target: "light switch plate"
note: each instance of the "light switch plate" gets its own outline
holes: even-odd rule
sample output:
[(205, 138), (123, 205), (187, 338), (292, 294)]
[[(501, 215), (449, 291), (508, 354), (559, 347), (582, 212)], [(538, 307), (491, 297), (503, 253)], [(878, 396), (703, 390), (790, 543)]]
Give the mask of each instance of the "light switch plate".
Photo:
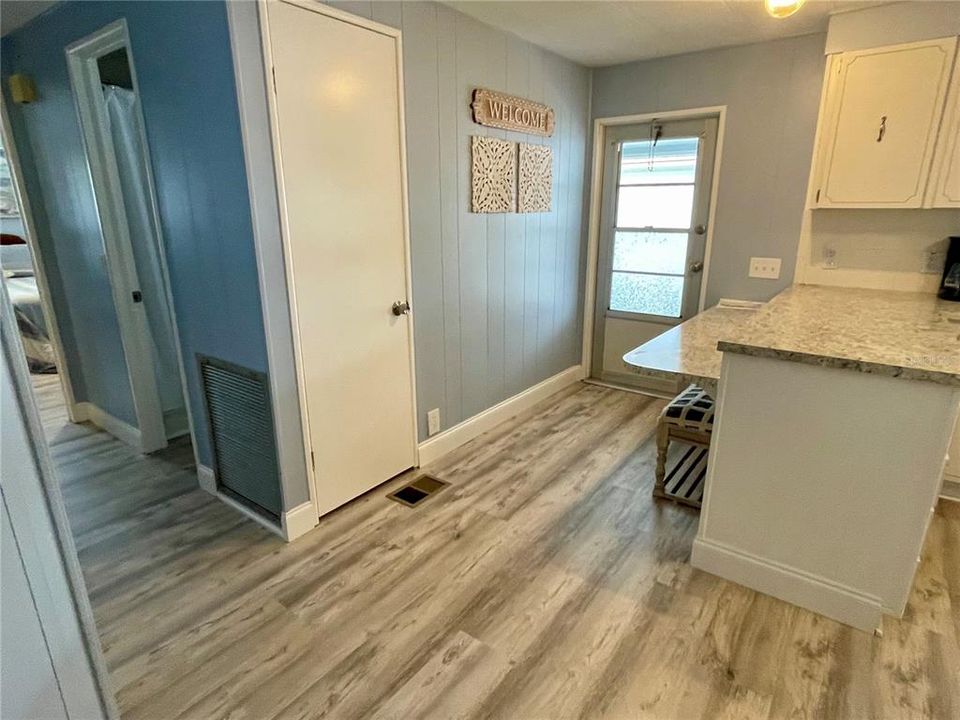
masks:
[(778, 279), (780, 276), (781, 262), (781, 258), (750, 257), (749, 277), (755, 278), (772, 279)]
[(439, 432), (440, 432), (440, 412), (439, 407), (431, 410), (427, 412), (428, 430), (428, 435), (431, 436)]

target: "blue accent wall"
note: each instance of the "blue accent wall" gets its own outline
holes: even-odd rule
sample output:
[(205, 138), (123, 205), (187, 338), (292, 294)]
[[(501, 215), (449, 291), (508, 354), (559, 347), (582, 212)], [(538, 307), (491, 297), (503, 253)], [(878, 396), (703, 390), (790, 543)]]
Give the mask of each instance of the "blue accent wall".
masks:
[(8, 104), (13, 131), (24, 167), (25, 183), (37, 217), (39, 240), (50, 270), (53, 299), (61, 321), (66, 354), (78, 400), (88, 400), (127, 422), (136, 423), (110, 288), (103, 265), (103, 248), (65, 56), (65, 47), (122, 17), (127, 21), (153, 169), (163, 233), (201, 463), (210, 464), (211, 456), (196, 363), (197, 352), (219, 357), (256, 370), (267, 371), (267, 358), (230, 42), (224, 2), (64, 2), (0, 41), (4, 93), (8, 74), (20, 71), (33, 77), (41, 99), (30, 106)]

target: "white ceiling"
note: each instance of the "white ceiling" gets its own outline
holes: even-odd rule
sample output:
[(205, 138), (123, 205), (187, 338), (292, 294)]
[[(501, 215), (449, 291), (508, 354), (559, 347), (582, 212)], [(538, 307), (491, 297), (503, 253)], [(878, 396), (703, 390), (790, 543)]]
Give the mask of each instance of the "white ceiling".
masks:
[[(446, 4), (485, 23), (518, 36), (567, 58), (588, 66), (601, 66), (825, 31), (830, 13), (886, 4), (889, 0), (810, 0), (793, 16), (779, 21), (766, 14), (762, 0), (639, 0), (614, 2), (606, 0), (547, 1), (483, 0), (444, 0)], [(56, 0), (3, 0), (0, 4), (0, 36), (20, 27), (56, 4)]]
[(0, 36), (5, 35), (12, 31), (21, 27), (35, 17), (41, 14), (51, 7), (56, 4), (57, 0), (3, 0), (0, 4)]
[(794, 16), (780, 20), (768, 16), (762, 0), (637, 0), (631, 2), (589, 1), (465, 1), (449, 0), (446, 4), (485, 23), (518, 36), (576, 62), (593, 67), (793, 36), (825, 31), (830, 13), (884, 4), (876, 1), (809, 0)]

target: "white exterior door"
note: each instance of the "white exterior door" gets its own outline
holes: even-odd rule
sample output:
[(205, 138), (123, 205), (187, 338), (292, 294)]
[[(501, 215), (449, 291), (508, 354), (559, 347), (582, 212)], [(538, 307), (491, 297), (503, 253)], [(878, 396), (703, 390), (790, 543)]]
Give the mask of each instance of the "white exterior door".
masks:
[(408, 270), (398, 34), (384, 27), (383, 33), (313, 4), (266, 3), (266, 36), (275, 84), (274, 115), (281, 208), (298, 343), (299, 370), (319, 515), (329, 512), (417, 463), (412, 362), (412, 324), (409, 313), (394, 314), (393, 304), (408, 302)]
[(716, 117), (649, 122), (608, 128), (605, 134), (604, 168), (601, 195), (601, 232), (599, 250), (592, 375), (612, 382), (634, 382), (634, 377), (623, 375), (623, 354), (698, 313), (702, 280), (706, 259), (706, 240), (718, 123)]

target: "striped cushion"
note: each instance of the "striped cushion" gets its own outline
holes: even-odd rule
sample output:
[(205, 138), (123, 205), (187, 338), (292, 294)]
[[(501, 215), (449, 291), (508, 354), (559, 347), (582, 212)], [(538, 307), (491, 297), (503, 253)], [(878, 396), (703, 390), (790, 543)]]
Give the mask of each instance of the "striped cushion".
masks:
[(662, 416), (662, 421), (667, 423), (692, 432), (711, 433), (713, 428), (715, 405), (714, 399), (706, 393), (704, 389), (695, 384), (692, 384), (666, 406)]

